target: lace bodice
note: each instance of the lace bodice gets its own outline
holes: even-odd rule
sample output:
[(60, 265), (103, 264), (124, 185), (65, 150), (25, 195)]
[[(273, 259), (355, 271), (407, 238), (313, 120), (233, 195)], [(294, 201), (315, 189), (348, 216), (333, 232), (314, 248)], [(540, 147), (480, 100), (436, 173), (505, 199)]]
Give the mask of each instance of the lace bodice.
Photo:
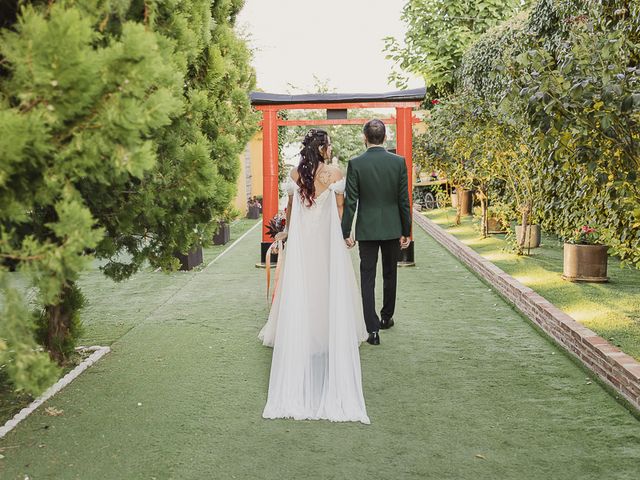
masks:
[[(342, 178), (328, 186), (327, 190), (323, 191), (317, 198), (321, 195), (330, 190), (337, 194), (344, 194), (346, 187), (346, 179)], [(298, 186), (294, 180), (289, 176), (286, 186), (286, 190), (289, 195), (294, 195), (298, 188)]]

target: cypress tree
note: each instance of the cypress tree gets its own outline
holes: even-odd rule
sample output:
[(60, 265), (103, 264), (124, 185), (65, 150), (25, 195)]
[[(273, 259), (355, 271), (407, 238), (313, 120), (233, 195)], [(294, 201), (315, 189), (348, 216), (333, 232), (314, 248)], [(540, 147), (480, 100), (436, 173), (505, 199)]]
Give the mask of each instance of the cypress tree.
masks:
[[(74, 346), (80, 327), (80, 310), (84, 299), (76, 284), (78, 277), (94, 258), (102, 259), (104, 273), (117, 281), (130, 277), (146, 262), (166, 270), (178, 266), (173, 254), (209, 240), (216, 222), (234, 196), (239, 154), (257, 125), (246, 94), (254, 85), (249, 52), (232, 28), (242, 2), (190, 0), (145, 2), (121, 0), (102, 2), (65, 0), (53, 3), (28, 2), (21, 7), (14, 24), (5, 24), (0, 34), (0, 128), (0, 261), (0, 278), (3, 294), (0, 327), (0, 362), (17, 388), (36, 393), (54, 377), (56, 369), (39, 350), (34, 333), (55, 361), (62, 364)], [(39, 311), (30, 312), (11, 283), (10, 267), (28, 275), (38, 294)]]

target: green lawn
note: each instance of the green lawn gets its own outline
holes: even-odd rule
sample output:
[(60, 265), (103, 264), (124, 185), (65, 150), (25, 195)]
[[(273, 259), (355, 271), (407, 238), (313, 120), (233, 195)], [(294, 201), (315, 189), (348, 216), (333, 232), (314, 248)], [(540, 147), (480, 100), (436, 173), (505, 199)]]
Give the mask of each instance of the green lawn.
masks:
[(623, 350), (628, 354), (640, 360), (640, 270), (629, 268), (621, 268), (619, 261), (613, 257), (609, 259), (608, 270), (609, 282), (604, 284), (590, 283), (575, 283), (566, 281), (561, 278), (563, 266), (563, 245), (556, 237), (543, 234), (541, 247), (530, 251), (530, 256), (518, 256), (505, 250), (505, 235), (493, 235), (485, 239), (480, 238), (478, 226), (479, 217), (464, 217), (460, 226), (453, 225), (455, 212), (452, 208), (423, 212), (429, 218), (509, 274), (536, 291), (578, 321)]
[(88, 343), (106, 343), (111, 339), (112, 351), (46, 404), (64, 412), (61, 416), (48, 416), (42, 407), (0, 442), (0, 478), (5, 479), (181, 479), (434, 479), (478, 480), (513, 479), (637, 479), (640, 460), (640, 422), (586, 372), (544, 337), (495, 293), (419, 228), (415, 233), (417, 267), (401, 269), (395, 328), (381, 333), (381, 346), (361, 346), (364, 395), (372, 425), (318, 421), (265, 420), (260, 417), (266, 398), (272, 350), (261, 345), (256, 336), (269, 314), (265, 294), (265, 271), (254, 266), (259, 254), (260, 230), (256, 229), (216, 263), (195, 273), (145, 274), (107, 290), (112, 283), (98, 275), (85, 285), (93, 309), (86, 312)]
[[(82, 313), (84, 332), (80, 340), (79, 345), (111, 345), (169, 301), (174, 294), (195, 278), (196, 273), (200, 271), (230, 244), (207, 247), (203, 252), (204, 264), (189, 272), (180, 271), (169, 273), (155, 272), (147, 267), (129, 279), (119, 283), (108, 280), (99, 269), (100, 262), (95, 261), (92, 267), (81, 276), (79, 283), (87, 299), (87, 305)], [(0, 378), (0, 426), (34, 399), (27, 395), (16, 395), (8, 384)], [(231, 225), (231, 243), (237, 239), (250, 228), (256, 224), (257, 220), (239, 219)], [(27, 282), (19, 273), (15, 273), (12, 280), (15, 285), (21, 288), (28, 300), (35, 306), (35, 293), (27, 288)]]

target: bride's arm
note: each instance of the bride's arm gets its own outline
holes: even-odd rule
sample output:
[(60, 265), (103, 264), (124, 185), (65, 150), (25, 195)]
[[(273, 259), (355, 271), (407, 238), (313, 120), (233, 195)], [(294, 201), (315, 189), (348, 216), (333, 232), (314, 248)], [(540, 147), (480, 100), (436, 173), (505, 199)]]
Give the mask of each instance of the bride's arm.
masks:
[(293, 195), (288, 195), (288, 202), (286, 210), (286, 221), (284, 230), (282, 232), (278, 232), (274, 238), (275, 241), (286, 240), (288, 237), (288, 232), (290, 225), (291, 211), (293, 200)]
[(336, 193), (336, 199), (338, 211), (338, 213), (340, 220), (342, 220), (344, 208), (344, 194), (338, 193)]
[(289, 195), (288, 197), (288, 201), (286, 213), (286, 229), (284, 230), (288, 231), (290, 224), (291, 212), (293, 201), (293, 195)]
[[(290, 224), (292, 206), (293, 202), (293, 194), (290, 193), (288, 196), (288, 201), (286, 209), (286, 222), (284, 231), (276, 234), (275, 240), (285, 240), (288, 236), (288, 232)], [(297, 179), (297, 172), (294, 167), (290, 173), (289, 181)]]

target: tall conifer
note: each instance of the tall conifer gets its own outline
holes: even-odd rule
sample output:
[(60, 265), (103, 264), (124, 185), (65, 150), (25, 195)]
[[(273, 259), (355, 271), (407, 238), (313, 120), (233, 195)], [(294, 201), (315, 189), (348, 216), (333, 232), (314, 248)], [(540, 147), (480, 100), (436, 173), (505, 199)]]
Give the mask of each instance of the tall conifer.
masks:
[[(76, 282), (81, 272), (96, 257), (104, 260), (103, 272), (118, 281), (135, 273), (146, 262), (167, 269), (177, 266), (173, 254), (209, 240), (216, 219), (226, 209), (235, 192), (239, 154), (257, 125), (246, 94), (254, 85), (249, 52), (232, 27), (242, 2), (231, 0), (197, 0), (141, 2), (122, 0), (102, 2), (62, 0), (54, 3), (24, 2), (14, 24), (5, 24), (0, 35), (0, 249), (2, 293), (0, 319), (0, 362), (17, 388), (38, 393), (55, 375), (55, 368), (39, 350), (34, 331), (54, 359), (61, 364), (75, 345), (80, 323), (79, 312), (84, 300)], [(11, 267), (29, 275), (38, 295), (39, 311), (32, 314), (11, 284)]]

